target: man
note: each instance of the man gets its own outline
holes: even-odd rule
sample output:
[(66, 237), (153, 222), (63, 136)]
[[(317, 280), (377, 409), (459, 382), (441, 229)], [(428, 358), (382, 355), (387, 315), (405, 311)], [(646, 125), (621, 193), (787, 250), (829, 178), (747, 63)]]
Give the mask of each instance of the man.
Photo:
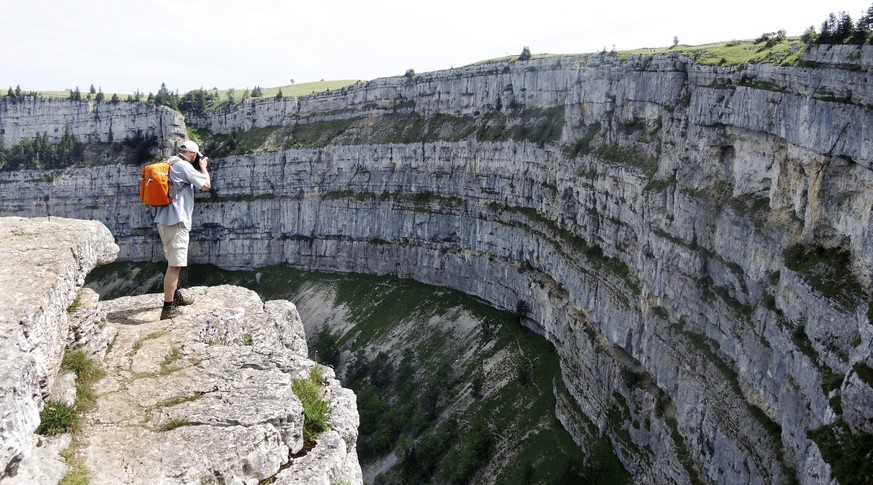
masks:
[(195, 142), (186, 140), (181, 146), (178, 155), (170, 158), (169, 182), (169, 194), (172, 199), (170, 205), (159, 207), (154, 220), (161, 238), (168, 265), (163, 282), (164, 292), (164, 304), (160, 315), (161, 320), (174, 318), (180, 315), (176, 307), (193, 303), (193, 299), (183, 297), (178, 288), (179, 275), (183, 267), (187, 266), (187, 257), (194, 202), (194, 187), (203, 190), (210, 189), (211, 178), (207, 170), (208, 158), (203, 156)]

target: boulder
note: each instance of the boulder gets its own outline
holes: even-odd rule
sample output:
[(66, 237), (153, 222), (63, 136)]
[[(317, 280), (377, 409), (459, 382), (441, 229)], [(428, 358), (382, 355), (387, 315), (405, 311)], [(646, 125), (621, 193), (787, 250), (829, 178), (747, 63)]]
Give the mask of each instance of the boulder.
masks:
[(194, 298), (194, 304), (181, 308), (182, 316), (169, 320), (159, 320), (161, 295), (126, 297), (102, 303), (109, 323), (117, 328), (117, 337), (103, 364), (107, 375), (96, 384), (97, 408), (88, 415), (82, 431), (83, 446), (79, 451), (95, 483), (203, 483), (214, 479), (221, 483), (254, 483), (273, 478), (275, 483), (299, 483), (299, 463), (307, 463), (333, 482), (363, 483), (356, 453), (358, 418), (353, 392), (341, 387), (330, 368), (323, 368), (324, 398), (332, 404), (330, 430), (322, 434), (311, 449), (303, 447), (304, 408), (292, 389), (295, 379), (306, 379), (317, 364), (307, 358), (302, 323), (294, 305), (286, 301), (262, 302), (253, 291), (234, 286), (186, 288), (185, 295)]

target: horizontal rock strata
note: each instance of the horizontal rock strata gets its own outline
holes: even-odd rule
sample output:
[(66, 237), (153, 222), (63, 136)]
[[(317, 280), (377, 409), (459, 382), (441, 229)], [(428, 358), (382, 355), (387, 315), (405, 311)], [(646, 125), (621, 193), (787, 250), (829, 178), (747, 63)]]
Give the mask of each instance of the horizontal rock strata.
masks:
[[(869, 45), (856, 52), (811, 50), (803, 67), (748, 64), (741, 68), (704, 66), (678, 54), (635, 56), (623, 61), (610, 54), (489, 63), (416, 76), (380, 79), (293, 101), (258, 100), (187, 121), (204, 130), (225, 134), (257, 127), (294, 137), (292, 127), (324, 127), (343, 119), (347, 128), (320, 135), (327, 146), (289, 149), (268, 144), (254, 153), (213, 160), (213, 191), (198, 195), (191, 260), (234, 269), (286, 262), (303, 269), (391, 274), (456, 288), (510, 310), (526, 302), (531, 327), (553, 343), (561, 356), (565, 382), (582, 411), (608, 436), (625, 466), (642, 482), (714, 483), (831, 482), (834, 471), (810, 431), (846, 425), (854, 434), (870, 433), (873, 414), (873, 329), (869, 299), (873, 262), (873, 177), (871, 173)], [(137, 175), (127, 166), (92, 169), (1, 174), (0, 183), (17, 190), (0, 192), (0, 214), (79, 214), (103, 221), (113, 230), (125, 260), (161, 260), (149, 210), (134, 205)]]

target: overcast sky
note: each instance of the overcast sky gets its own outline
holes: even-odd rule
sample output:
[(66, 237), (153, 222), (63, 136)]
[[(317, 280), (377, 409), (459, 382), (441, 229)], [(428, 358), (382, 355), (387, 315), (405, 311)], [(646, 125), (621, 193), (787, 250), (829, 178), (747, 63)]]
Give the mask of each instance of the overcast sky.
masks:
[(594, 3), (575, 0), (434, 1), (394, 0), (347, 1), (187, 0), (0, 0), (0, 93), (19, 84), (24, 91), (99, 87), (105, 92), (156, 92), (162, 83), (182, 93), (192, 89), (270, 87), (318, 80), (364, 79), (401, 75), (410, 67), (418, 73), (463, 66), (478, 61), (521, 52), (528, 45), (533, 53), (586, 53), (615, 48), (620, 50), (671, 45), (675, 35), (682, 44), (694, 45), (718, 41), (752, 39), (763, 33), (785, 29), (789, 35), (799, 35), (812, 24), (817, 30), (830, 12), (845, 11), (857, 20), (873, 0), (735, 0), (711, 3), (698, 0), (608, 0)]

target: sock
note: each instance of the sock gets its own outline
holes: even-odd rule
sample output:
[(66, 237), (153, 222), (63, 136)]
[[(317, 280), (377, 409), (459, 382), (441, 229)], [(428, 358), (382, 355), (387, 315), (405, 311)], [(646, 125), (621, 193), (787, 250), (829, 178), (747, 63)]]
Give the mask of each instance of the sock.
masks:
[(168, 302), (165, 301), (164, 303), (164, 307), (168, 307), (172, 305), (173, 303), (172, 301)]

